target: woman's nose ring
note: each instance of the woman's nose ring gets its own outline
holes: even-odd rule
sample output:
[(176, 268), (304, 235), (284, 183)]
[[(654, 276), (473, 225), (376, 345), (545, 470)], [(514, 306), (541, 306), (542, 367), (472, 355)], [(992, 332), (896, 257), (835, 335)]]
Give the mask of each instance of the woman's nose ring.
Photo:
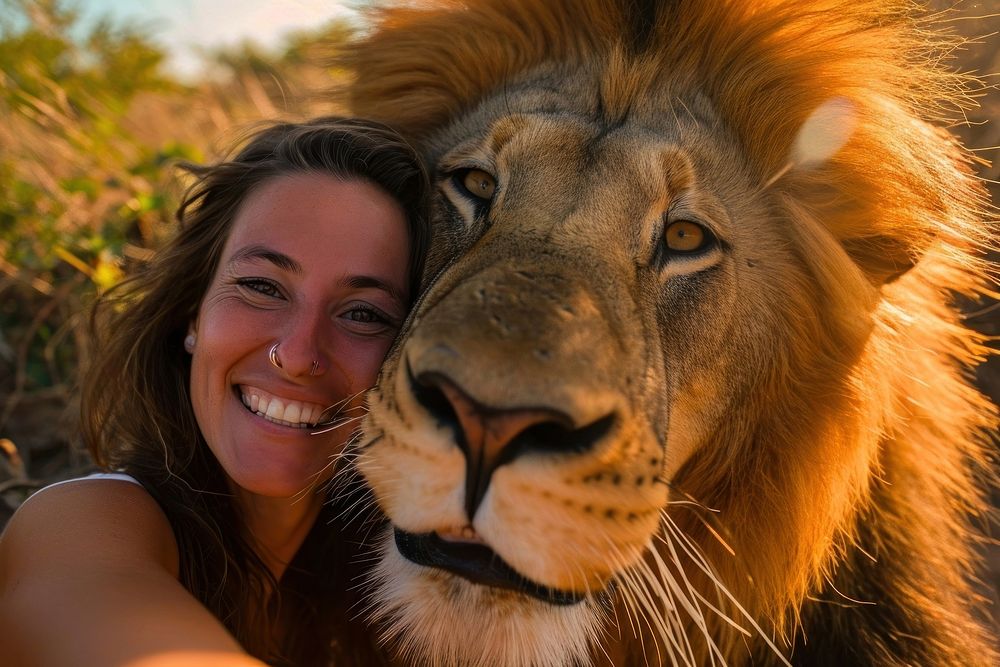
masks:
[[(276, 343), (268, 350), (268, 358), (271, 364), (278, 369), (282, 369), (283, 366), (277, 353), (278, 348), (280, 343)], [(319, 368), (319, 360), (313, 360), (310, 368), (309, 375), (314, 376), (317, 372)]]
[(277, 355), (277, 351), (280, 343), (275, 343), (269, 350), (268, 354), (268, 358), (271, 364), (275, 367), (279, 369), (283, 368), (282, 364), (280, 360)]

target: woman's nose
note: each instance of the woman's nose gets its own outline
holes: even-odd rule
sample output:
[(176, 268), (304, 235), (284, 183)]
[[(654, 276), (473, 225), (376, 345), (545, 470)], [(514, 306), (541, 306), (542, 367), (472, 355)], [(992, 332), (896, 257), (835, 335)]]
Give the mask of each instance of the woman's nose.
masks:
[(296, 378), (324, 375), (330, 369), (329, 338), (330, 320), (325, 314), (311, 313), (290, 317), (284, 329), (269, 349), (268, 355), (271, 363), (287, 375)]

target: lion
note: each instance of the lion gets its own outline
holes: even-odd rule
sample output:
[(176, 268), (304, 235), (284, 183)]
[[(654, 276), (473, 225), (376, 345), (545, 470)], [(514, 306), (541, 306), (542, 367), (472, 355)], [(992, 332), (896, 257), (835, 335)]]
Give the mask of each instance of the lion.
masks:
[(990, 353), (983, 338), (963, 325), (954, 300), (988, 293), (993, 275), (984, 254), (995, 237), (990, 204), (957, 140), (934, 124), (970, 102), (977, 84), (942, 65), (955, 40), (907, 0), (437, 0), (376, 8), (374, 29), (340, 55), (355, 76), (345, 94), (351, 112), (391, 123), (421, 149), (437, 182), (433, 241), (423, 292), (370, 397), (362, 436), (348, 456), (382, 516), (365, 612), (398, 664), (527, 666), (686, 664), (986, 665), (998, 660), (974, 582), (979, 518), (985, 513), (998, 410), (968, 383), (969, 369)]

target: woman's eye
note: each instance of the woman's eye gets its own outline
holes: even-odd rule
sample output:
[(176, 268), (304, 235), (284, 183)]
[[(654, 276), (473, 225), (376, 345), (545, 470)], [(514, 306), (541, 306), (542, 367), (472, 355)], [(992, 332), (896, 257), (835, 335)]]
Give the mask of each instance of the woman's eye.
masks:
[(372, 311), (361, 309), (356, 309), (348, 312), (348, 319), (357, 322), (365, 322), (367, 323), (380, 321), (379, 317)]
[(363, 325), (377, 325), (380, 329), (383, 328), (393, 326), (393, 319), (381, 311), (370, 306), (356, 306), (346, 312), (343, 317), (351, 322)]
[(456, 173), (456, 179), (461, 186), (463, 190), (472, 196), (485, 201), (491, 200), (496, 190), (496, 180), (492, 175), (485, 171), (478, 169), (468, 169)]
[(668, 224), (664, 232), (665, 242), (668, 249), (676, 253), (687, 254), (694, 253), (706, 249), (714, 240), (713, 234), (700, 224), (685, 220), (681, 220)]
[(245, 278), (237, 280), (237, 284), (241, 286), (263, 295), (273, 297), (282, 297), (281, 292), (276, 283), (267, 279), (257, 278)]

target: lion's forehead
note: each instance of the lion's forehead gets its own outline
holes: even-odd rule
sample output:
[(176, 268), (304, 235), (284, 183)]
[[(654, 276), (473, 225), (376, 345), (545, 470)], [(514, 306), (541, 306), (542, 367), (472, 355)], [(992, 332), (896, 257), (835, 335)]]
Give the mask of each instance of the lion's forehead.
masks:
[[(632, 185), (631, 200), (642, 194), (655, 198), (665, 189), (678, 191), (692, 184), (697, 174), (706, 186), (719, 191), (732, 190), (736, 175), (744, 175), (746, 159), (738, 141), (707, 97), (694, 90), (680, 95), (675, 91), (648, 90), (645, 98), (621, 117), (608, 112), (601, 100), (600, 82), (582, 68), (574, 77), (562, 71), (561, 76), (531, 77), (519, 86), (498, 88), (473, 110), (439, 131), (429, 143), (428, 158), (440, 166), (464, 157), (479, 156), (496, 161), (498, 167), (527, 180), (536, 178), (540, 172), (549, 176), (549, 182), (568, 186), (578, 181), (627, 182)], [(745, 187), (748, 183), (745, 175), (739, 185)]]

